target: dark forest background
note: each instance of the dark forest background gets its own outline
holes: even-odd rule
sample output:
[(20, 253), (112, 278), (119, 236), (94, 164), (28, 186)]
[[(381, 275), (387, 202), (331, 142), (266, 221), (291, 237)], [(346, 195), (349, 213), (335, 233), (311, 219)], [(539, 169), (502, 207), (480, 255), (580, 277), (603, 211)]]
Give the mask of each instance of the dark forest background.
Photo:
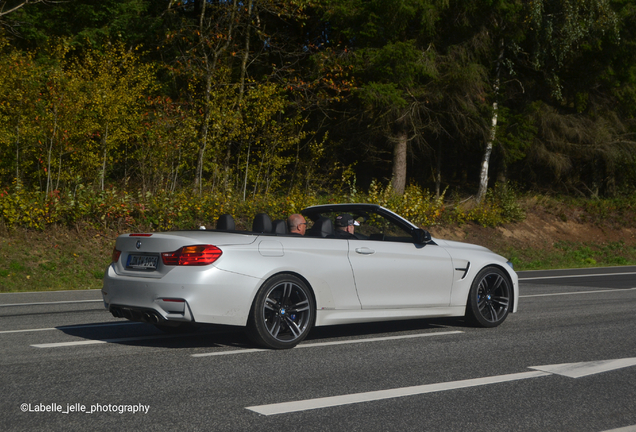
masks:
[(156, 0), (0, 0), (0, 190), (7, 195), (19, 190), (38, 191), (47, 196), (84, 189), (125, 191), (143, 196), (184, 192), (195, 195), (221, 194), (243, 200), (260, 196), (363, 190), (380, 185), (400, 196), (410, 185), (438, 197), (452, 193), (481, 201), (497, 182), (526, 190), (584, 197), (611, 197), (633, 194), (636, 177), (636, 5), (630, 0)]

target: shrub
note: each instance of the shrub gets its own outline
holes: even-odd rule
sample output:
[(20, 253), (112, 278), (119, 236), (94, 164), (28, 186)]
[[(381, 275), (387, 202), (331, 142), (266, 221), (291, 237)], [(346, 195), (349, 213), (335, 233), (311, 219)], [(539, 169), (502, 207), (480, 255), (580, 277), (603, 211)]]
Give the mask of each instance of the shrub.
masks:
[(437, 198), (429, 190), (413, 185), (408, 186), (403, 196), (395, 194), (390, 185), (385, 186), (373, 181), (367, 193), (359, 192), (355, 186), (350, 187), (349, 194), (318, 195), (295, 189), (286, 194), (259, 195), (245, 200), (230, 193), (210, 192), (199, 195), (189, 190), (173, 192), (163, 190), (155, 193), (129, 192), (112, 188), (101, 191), (79, 185), (76, 189), (62, 192), (55, 190), (47, 196), (41, 191), (26, 191), (14, 184), (11, 190), (0, 191), (0, 221), (7, 227), (24, 227), (39, 230), (45, 229), (47, 225), (59, 225), (71, 227), (88, 226), (98, 229), (109, 229), (117, 231), (154, 231), (180, 229), (195, 229), (202, 225), (211, 228), (219, 216), (226, 213), (233, 214), (239, 229), (249, 229), (254, 215), (261, 212), (267, 213), (274, 219), (285, 219), (289, 214), (298, 212), (309, 205), (346, 202), (376, 203), (391, 210), (420, 226), (433, 226), (443, 221), (461, 223), (472, 221), (485, 226), (494, 226), (523, 219), (523, 210), (519, 205), (513, 188), (498, 185), (488, 193), (482, 205), (467, 210), (459, 206), (451, 206), (452, 211), (444, 204), (444, 194)]

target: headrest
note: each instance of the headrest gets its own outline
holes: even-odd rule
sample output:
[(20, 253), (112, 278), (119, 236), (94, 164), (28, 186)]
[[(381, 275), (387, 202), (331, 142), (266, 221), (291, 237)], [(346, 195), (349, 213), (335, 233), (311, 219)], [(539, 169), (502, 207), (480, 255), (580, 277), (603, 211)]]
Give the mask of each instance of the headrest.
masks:
[(316, 220), (310, 230), (309, 235), (316, 237), (326, 237), (335, 235), (334, 234), (333, 224), (330, 218), (321, 217)]
[(234, 220), (232, 216), (228, 214), (223, 214), (217, 219), (216, 228), (218, 230), (223, 230), (228, 231), (235, 230), (235, 224)]
[(258, 213), (254, 218), (253, 222), (252, 231), (258, 233), (272, 233), (272, 223), (271, 219), (267, 214), (263, 213)]
[(274, 220), (272, 223), (273, 229), (272, 227), (272, 232), (278, 234), (287, 234), (288, 232), (287, 225), (286, 221), (282, 220)]

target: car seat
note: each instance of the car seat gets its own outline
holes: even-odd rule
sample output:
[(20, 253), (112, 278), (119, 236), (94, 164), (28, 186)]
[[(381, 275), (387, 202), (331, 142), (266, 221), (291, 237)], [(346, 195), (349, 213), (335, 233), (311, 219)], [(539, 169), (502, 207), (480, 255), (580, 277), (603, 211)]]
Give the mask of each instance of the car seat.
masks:
[(272, 220), (267, 214), (263, 213), (258, 213), (254, 218), (252, 227), (252, 231), (258, 233), (272, 233)]
[(235, 230), (235, 222), (232, 216), (228, 214), (224, 214), (218, 217), (216, 224), (216, 229), (218, 230), (229, 231)]
[(307, 235), (315, 237), (320, 237), (324, 238), (329, 237), (333, 237), (334, 233), (333, 222), (328, 218), (324, 217), (320, 217), (320, 218), (316, 220), (311, 228), (308, 232)]
[(272, 232), (278, 234), (286, 234), (288, 233), (286, 221), (278, 219), (279, 220), (274, 220), (272, 223), (273, 229), (272, 227)]

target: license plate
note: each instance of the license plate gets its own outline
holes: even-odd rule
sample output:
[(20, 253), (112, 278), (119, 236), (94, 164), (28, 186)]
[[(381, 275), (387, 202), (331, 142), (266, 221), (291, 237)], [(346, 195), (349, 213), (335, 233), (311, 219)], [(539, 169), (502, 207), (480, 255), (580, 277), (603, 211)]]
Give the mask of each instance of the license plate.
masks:
[(142, 269), (153, 270), (157, 268), (158, 256), (152, 255), (129, 255), (128, 258), (126, 267), (136, 269)]

